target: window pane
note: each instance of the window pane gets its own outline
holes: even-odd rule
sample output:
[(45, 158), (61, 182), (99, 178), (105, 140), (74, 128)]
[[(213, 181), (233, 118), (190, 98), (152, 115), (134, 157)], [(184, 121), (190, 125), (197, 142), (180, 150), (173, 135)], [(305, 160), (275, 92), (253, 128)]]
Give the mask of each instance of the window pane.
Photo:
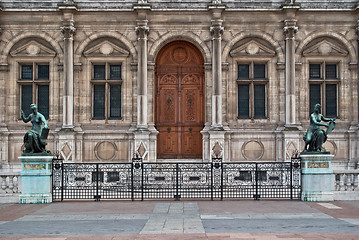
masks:
[(110, 88), (110, 118), (121, 118), (121, 85), (111, 85)]
[(320, 79), (321, 77), (321, 65), (319, 64), (310, 64), (309, 69), (310, 67), (309, 72), (309, 78), (312, 79)]
[(314, 107), (317, 103), (321, 104), (321, 85), (319, 84), (310, 84), (310, 114), (314, 112)]
[(335, 84), (327, 84), (326, 87), (326, 116), (329, 117), (337, 117), (337, 85)]
[(104, 119), (105, 117), (105, 85), (94, 85), (94, 92), (93, 111), (93, 117), (96, 119)]
[(335, 64), (327, 64), (326, 67), (326, 79), (337, 79), (337, 65)]
[(43, 80), (49, 80), (49, 65), (38, 65), (38, 79)]
[(238, 79), (249, 79), (249, 64), (238, 64)]
[(254, 118), (265, 118), (265, 85), (254, 85)]
[(33, 66), (31, 65), (22, 65), (21, 68), (21, 79), (26, 80), (32, 80), (33, 78)]
[(31, 112), (30, 104), (34, 103), (33, 102), (32, 95), (32, 85), (22, 85), (21, 88), (21, 108), (27, 117)]
[(47, 85), (38, 85), (38, 105), (38, 111), (42, 114), (43, 114), (46, 119), (50, 118), (49, 117), (49, 86)]
[(114, 79), (118, 80), (121, 79), (121, 65), (110, 65), (110, 79)]
[(265, 64), (254, 64), (254, 79), (265, 79)]
[(94, 79), (99, 79), (104, 80), (105, 78), (105, 65), (94, 65)]
[(241, 118), (249, 118), (249, 85), (238, 85), (238, 117)]

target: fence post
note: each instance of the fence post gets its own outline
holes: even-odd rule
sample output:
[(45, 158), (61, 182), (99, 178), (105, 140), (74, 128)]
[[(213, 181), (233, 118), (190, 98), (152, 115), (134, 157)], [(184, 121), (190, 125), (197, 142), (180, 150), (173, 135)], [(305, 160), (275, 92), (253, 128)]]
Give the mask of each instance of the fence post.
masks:
[(135, 190), (140, 188), (141, 190), (141, 200), (145, 199), (144, 198), (143, 180), (143, 176), (144, 172), (143, 167), (142, 158), (135, 157), (137, 158), (132, 158), (132, 165), (131, 170), (132, 168), (131, 185), (132, 190), (131, 196), (132, 194), (132, 200), (135, 200)]
[(180, 200), (179, 191), (179, 165), (180, 164), (176, 163), (176, 191), (175, 200), (178, 201)]
[(255, 190), (256, 192), (254, 196), (254, 200), (259, 200), (258, 187), (258, 163), (256, 163), (255, 174)]
[(99, 165), (100, 164), (96, 163), (96, 192), (95, 201), (100, 201), (99, 190)]

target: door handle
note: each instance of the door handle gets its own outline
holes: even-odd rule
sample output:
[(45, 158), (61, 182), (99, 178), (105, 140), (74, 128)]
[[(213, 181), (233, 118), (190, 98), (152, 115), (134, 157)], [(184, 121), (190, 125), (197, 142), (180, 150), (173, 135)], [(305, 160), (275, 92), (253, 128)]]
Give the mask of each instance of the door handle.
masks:
[(192, 133), (192, 128), (191, 127), (188, 129), (190, 133), (191, 131)]
[(169, 127), (168, 126), (167, 131), (170, 132), (171, 128)]

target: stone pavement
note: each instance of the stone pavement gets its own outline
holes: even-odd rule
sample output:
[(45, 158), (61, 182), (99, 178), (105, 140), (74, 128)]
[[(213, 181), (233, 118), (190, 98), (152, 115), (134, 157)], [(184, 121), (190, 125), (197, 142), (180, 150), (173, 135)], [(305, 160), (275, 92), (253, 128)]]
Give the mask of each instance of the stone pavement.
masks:
[(328, 203), (309, 203), (297, 201), (262, 201), (245, 200), (225, 201), (108, 201), (94, 202), (90, 201), (56, 202), (51, 204), (37, 205), (0, 204), (0, 239), (15, 240), (83, 240), (100, 239), (123, 240), (146, 239), (150, 240), (173, 239), (211, 239), (215, 240), (230, 239), (282, 239), (298, 240), (303, 239), (359, 239), (359, 201), (339, 201)]

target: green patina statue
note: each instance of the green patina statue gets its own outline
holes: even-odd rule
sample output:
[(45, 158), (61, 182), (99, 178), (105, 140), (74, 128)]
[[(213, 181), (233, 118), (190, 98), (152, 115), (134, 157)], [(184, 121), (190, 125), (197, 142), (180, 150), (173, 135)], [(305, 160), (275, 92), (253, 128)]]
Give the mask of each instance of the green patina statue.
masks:
[(52, 155), (51, 152), (45, 149), (46, 145), (47, 145), (46, 140), (48, 136), (49, 130), (46, 119), (42, 114), (38, 112), (36, 104), (32, 104), (30, 105), (32, 113), (27, 117), (25, 115), (23, 111), (21, 111), (21, 119), (26, 123), (31, 121), (32, 125), (32, 129), (25, 134), (24, 138), (24, 142), (25, 150), (23, 151), (23, 155)]
[[(316, 104), (314, 108), (314, 112), (310, 115), (310, 125), (307, 131), (303, 136), (303, 140), (305, 141), (305, 145), (304, 149), (302, 153), (328, 153), (324, 147), (322, 146), (327, 139), (327, 134), (334, 130), (335, 126), (335, 119), (333, 119), (325, 118), (321, 113), (321, 106), (320, 104)], [(328, 127), (326, 131), (325, 131), (319, 127), (322, 126)], [(328, 122), (329, 122), (329, 124), (323, 123), (321, 123), (322, 120)]]

